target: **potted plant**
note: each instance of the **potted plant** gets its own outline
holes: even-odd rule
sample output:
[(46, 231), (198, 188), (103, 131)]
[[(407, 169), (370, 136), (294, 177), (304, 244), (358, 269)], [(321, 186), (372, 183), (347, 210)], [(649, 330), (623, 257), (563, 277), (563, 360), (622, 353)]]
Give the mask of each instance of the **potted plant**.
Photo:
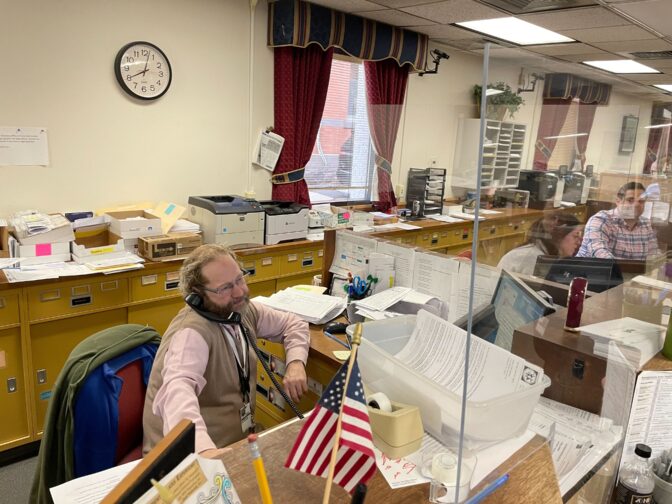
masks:
[[(507, 110), (513, 119), (515, 113), (519, 110), (520, 106), (524, 104), (523, 98), (512, 90), (510, 86), (503, 81), (499, 81), (488, 85), (488, 89), (493, 89), (501, 91), (500, 93), (488, 95), (486, 105), (486, 117), (492, 119), (503, 120)], [(474, 97), (479, 108), (479, 117), (480, 115), (480, 109), (482, 89), (481, 85), (475, 85), (473, 88)]]

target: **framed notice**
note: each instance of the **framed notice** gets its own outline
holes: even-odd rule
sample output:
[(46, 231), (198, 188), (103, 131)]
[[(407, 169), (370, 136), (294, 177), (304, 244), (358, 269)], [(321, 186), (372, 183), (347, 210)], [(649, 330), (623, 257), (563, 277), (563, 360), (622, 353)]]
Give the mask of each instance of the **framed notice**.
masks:
[(629, 154), (634, 152), (638, 123), (639, 120), (637, 116), (631, 115), (627, 115), (623, 117), (619, 146), (619, 154)]

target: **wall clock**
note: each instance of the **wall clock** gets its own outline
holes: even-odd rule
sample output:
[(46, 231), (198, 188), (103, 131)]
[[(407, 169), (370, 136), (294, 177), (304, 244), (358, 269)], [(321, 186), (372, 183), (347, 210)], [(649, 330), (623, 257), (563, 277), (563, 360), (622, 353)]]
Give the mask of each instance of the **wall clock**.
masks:
[(136, 41), (125, 45), (119, 51), (115, 59), (114, 69), (117, 80), (123, 90), (135, 98), (146, 100), (154, 100), (165, 94), (170, 86), (172, 78), (172, 70), (168, 59), (161, 49), (151, 43), (142, 41)]

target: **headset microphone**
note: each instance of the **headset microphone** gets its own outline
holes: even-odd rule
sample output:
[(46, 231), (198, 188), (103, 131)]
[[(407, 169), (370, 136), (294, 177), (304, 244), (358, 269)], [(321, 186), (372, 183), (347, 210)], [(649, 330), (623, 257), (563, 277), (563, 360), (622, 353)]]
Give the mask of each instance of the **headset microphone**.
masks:
[(201, 316), (210, 321), (222, 324), (239, 325), (246, 341), (251, 345), (264, 369), (280, 394), (293, 411), (298, 418), (303, 419), (303, 416), (294, 403), (277, 380), (266, 359), (261, 353), (255, 342), (249, 336), (247, 330), (242, 323), (242, 318), (240, 314), (236, 312), (232, 312), (226, 317), (216, 314), (205, 309), (203, 299), (201, 295), (195, 292), (191, 292), (185, 298), (186, 304)]

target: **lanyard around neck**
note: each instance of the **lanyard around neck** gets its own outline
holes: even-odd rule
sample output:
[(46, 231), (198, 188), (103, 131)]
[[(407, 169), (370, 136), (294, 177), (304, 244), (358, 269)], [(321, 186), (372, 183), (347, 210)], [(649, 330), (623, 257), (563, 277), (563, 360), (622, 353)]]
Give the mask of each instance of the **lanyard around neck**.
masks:
[[(237, 371), (239, 379), (239, 383), (241, 394), (245, 403), (250, 403), (250, 385), (249, 381), (250, 371), (249, 349), (246, 338), (241, 338), (241, 350), (244, 355), (240, 356), (239, 355), (236, 344), (232, 339), (238, 336), (225, 331), (221, 324), (219, 326), (224, 338), (231, 349), (235, 357)], [(242, 326), (232, 326), (233, 331), (236, 331), (240, 327), (240, 330), (244, 330)], [(243, 361), (241, 364), (241, 356)]]

